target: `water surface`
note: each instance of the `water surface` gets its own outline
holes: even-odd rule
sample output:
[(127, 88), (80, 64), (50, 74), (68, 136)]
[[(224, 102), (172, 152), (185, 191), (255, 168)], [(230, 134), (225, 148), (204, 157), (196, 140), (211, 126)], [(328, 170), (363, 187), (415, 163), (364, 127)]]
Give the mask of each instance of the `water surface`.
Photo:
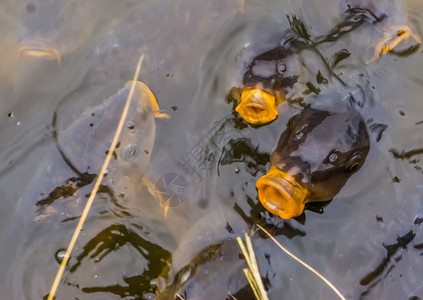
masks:
[[(253, 57), (278, 45), (294, 17), (302, 22), (311, 40), (320, 38), (341, 22), (347, 6), (343, 1), (244, 1), (233, 0), (197, 1), (107, 1), (89, 5), (82, 1), (73, 1), (79, 22), (55, 21), (62, 8), (36, 16), (33, 6), (41, 9), (36, 0), (30, 3), (10, 1), (1, 4), (0, 113), (0, 215), (1, 292), (8, 299), (41, 299), (47, 295), (59, 265), (56, 259), (60, 250), (65, 249), (79, 217), (64, 222), (35, 224), (33, 211), (29, 209), (33, 197), (24, 198), (26, 188), (42, 181), (39, 169), (41, 165), (67, 165), (50, 154), (58, 148), (55, 134), (59, 135), (86, 111), (114, 95), (132, 77), (139, 54), (146, 54), (139, 79), (147, 84), (156, 96), (163, 112), (170, 115), (170, 119), (156, 119), (155, 143), (145, 178), (156, 184), (155, 188), (140, 187), (123, 198), (104, 192), (96, 199), (57, 292), (57, 299), (153, 299), (158, 290), (165, 290), (177, 272), (211, 245), (223, 243), (219, 258), (198, 262), (195, 274), (179, 292), (188, 299), (226, 299), (229, 291), (239, 299), (255, 299), (241, 269), (246, 266), (233, 239), (245, 232), (251, 233), (259, 265), (270, 299), (335, 299), (333, 292), (311, 273), (286, 256), (254, 226), (256, 222), (269, 228), (281, 243), (328, 278), (349, 299), (423, 299), (422, 268), (423, 210), (421, 206), (423, 188), (421, 155), (423, 146), (421, 93), (423, 80), (421, 50), (404, 56), (389, 54), (369, 65), (365, 62), (373, 56), (374, 41), (389, 35), (396, 26), (407, 24), (419, 35), (422, 31), (421, 18), (423, 11), (418, 1), (375, 1), (367, 6), (377, 15), (387, 14), (386, 21), (377, 25), (365, 23), (347, 35), (318, 47), (320, 55), (313, 51), (302, 51), (298, 65), (299, 80), (288, 96), (290, 101), (279, 105), (279, 118), (269, 125), (257, 128), (249, 126), (233, 113), (232, 105), (226, 101), (229, 88), (240, 84), (243, 72)], [(321, 214), (306, 209), (305, 216), (292, 220), (283, 220), (269, 214), (259, 203), (254, 182), (267, 171), (269, 156), (289, 118), (303, 108), (298, 103), (307, 102), (313, 94), (346, 91), (357, 85), (364, 86), (367, 100), (361, 112), (372, 135), (371, 149), (365, 164)], [(61, 61), (39, 56), (19, 55), (21, 47), (35, 40), (50, 46), (49, 39), (55, 42)], [(166, 214), (156, 195), (163, 192), (172, 197)], [(328, 70), (336, 58), (346, 51), (351, 54)], [(84, 34), (77, 37), (71, 35), (79, 25)], [(33, 12), (29, 22), (22, 8)], [(27, 24), (41, 24), (35, 32)], [(358, 1), (348, 1), (353, 7), (363, 3)], [(317, 81), (318, 72), (327, 80)], [(410, 46), (406, 42), (397, 52)], [(341, 78), (348, 88), (344, 87), (336, 77)], [(380, 128), (385, 128), (379, 141)]]

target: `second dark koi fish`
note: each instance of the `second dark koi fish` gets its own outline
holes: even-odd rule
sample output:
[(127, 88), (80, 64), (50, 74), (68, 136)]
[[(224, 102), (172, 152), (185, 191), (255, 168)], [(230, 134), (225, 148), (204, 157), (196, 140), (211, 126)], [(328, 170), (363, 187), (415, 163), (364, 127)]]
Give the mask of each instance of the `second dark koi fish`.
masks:
[(260, 178), (256, 184), (260, 201), (267, 210), (283, 219), (287, 219), (301, 215), (307, 202), (331, 200), (341, 189), (350, 177), (359, 170), (364, 163), (370, 147), (370, 140), (365, 123), (359, 112), (354, 108), (350, 108), (346, 111), (336, 113), (314, 109), (307, 105), (301, 112), (290, 119), (285, 130), (281, 135), (276, 147), (271, 156), (271, 166), (266, 175)]

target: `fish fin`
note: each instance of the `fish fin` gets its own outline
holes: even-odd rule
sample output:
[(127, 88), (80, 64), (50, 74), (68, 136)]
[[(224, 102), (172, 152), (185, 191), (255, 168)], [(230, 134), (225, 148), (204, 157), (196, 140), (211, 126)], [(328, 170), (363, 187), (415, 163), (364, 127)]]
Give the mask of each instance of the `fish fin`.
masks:
[(163, 118), (170, 119), (171, 117), (171, 116), (165, 113), (162, 113), (158, 111), (155, 111), (154, 114), (155, 118)]
[(156, 186), (155, 185), (150, 179), (145, 176), (144, 176), (141, 181), (138, 187), (145, 186), (149, 192), (152, 196), (155, 196), (155, 190)]
[(164, 207), (164, 217), (166, 218), (168, 213), (169, 207), (169, 202), (164, 200), (162, 195), (160, 192), (156, 192), (156, 185), (149, 179), (145, 175), (141, 181), (140, 186), (145, 186), (151, 195), (157, 200), (160, 205), (160, 206)]
[[(147, 93), (150, 99), (151, 103), (150, 103), (155, 117), (158, 118), (164, 118), (169, 119), (170, 117), (170, 115), (163, 113), (160, 112), (160, 109), (157, 100), (155, 96), (148, 86), (144, 83), (140, 81), (137, 81), (137, 85), (138, 84), (144, 88), (144, 89)], [(127, 81), (130, 82), (132, 81)]]
[(412, 32), (409, 26), (403, 25), (396, 31), (396, 35), (387, 39), (381, 41), (376, 45), (373, 57), (365, 63), (368, 64), (378, 59), (393, 49), (402, 41), (411, 37), (415, 40), (417, 44), (421, 44), (422, 41), (420, 36)]
[(170, 208), (169, 202), (167, 202), (164, 208), (164, 217), (167, 218), (168, 210), (169, 212), (169, 206)]

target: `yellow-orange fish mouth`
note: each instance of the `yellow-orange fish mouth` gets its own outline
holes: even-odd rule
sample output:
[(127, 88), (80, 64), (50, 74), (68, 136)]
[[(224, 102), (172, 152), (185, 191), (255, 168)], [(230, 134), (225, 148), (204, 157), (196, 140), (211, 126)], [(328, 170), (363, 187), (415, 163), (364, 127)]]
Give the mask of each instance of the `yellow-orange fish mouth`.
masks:
[(289, 219), (295, 217), (300, 216), (303, 212), (309, 191), (300, 184), (289, 174), (282, 171), (275, 167), (271, 167), (266, 175), (262, 176), (257, 182), (256, 185), (258, 192), (259, 199), (263, 206), (271, 213), (279, 216), (284, 219)]
[(18, 52), (19, 56), (26, 56), (37, 57), (50, 60), (56, 60), (60, 66), (61, 61), (61, 57), (60, 53), (57, 49), (53, 48), (49, 48), (30, 46), (21, 46)]
[(255, 125), (259, 125), (268, 123), (276, 119), (278, 115), (277, 108), (278, 101), (274, 95), (267, 91), (255, 88), (247, 88), (242, 90), (240, 97), (240, 101), (238, 105), (235, 109), (240, 115), (244, 120), (251, 124)]

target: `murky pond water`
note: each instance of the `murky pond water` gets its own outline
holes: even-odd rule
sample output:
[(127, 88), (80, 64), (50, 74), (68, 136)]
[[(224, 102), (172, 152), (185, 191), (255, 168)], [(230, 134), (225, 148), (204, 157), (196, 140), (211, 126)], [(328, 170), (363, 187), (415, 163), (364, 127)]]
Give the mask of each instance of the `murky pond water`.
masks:
[[(133, 108), (110, 167), (81, 232), (56, 293), (57, 299), (174, 299), (176, 294), (185, 299), (234, 299), (255, 299), (242, 270), (247, 265), (235, 240), (245, 232), (251, 235), (262, 277), (270, 299), (336, 299), (335, 293), (319, 279), (280, 250), (255, 224), (263, 225), (286, 247), (329, 279), (347, 299), (423, 299), (423, 223), (423, 179), (421, 157), (423, 152), (422, 53), (409, 38), (391, 52), (370, 63), (377, 42), (395, 34), (399, 26), (408, 25), (416, 35), (422, 35), (423, 9), (418, 1), (357, 1), (308, 0), (294, 1), (184, 0), (138, 1), (80, 0), (40, 1), (7, 0), (0, 3), (0, 190), (1, 194), (0, 211), (0, 291), (3, 299), (41, 299), (49, 293), (62, 256), (69, 242), (108, 149), (122, 109), (116, 101), (128, 93), (126, 82), (132, 79), (139, 56), (145, 55), (139, 78), (155, 93), (161, 112), (171, 118), (141, 114), (139, 120)], [(367, 125), (371, 141), (366, 162), (327, 206), (309, 206), (299, 218), (284, 220), (267, 212), (258, 200), (256, 182), (269, 168), (269, 157), (291, 117), (301, 111), (307, 103), (334, 110), (337, 102), (352, 94), (359, 103), (359, 111)], [(241, 85), (243, 73), (254, 57), (281, 44), (288, 28), (316, 47), (299, 51), (293, 65), (297, 81), (278, 108), (279, 118), (266, 126), (250, 126), (235, 113), (227, 95), (232, 88)], [(365, 22), (346, 25), (344, 13), (349, 6), (370, 9)], [(148, 97), (140, 91), (135, 98), (145, 102)], [(328, 128), (328, 135), (340, 135), (336, 128)]]

